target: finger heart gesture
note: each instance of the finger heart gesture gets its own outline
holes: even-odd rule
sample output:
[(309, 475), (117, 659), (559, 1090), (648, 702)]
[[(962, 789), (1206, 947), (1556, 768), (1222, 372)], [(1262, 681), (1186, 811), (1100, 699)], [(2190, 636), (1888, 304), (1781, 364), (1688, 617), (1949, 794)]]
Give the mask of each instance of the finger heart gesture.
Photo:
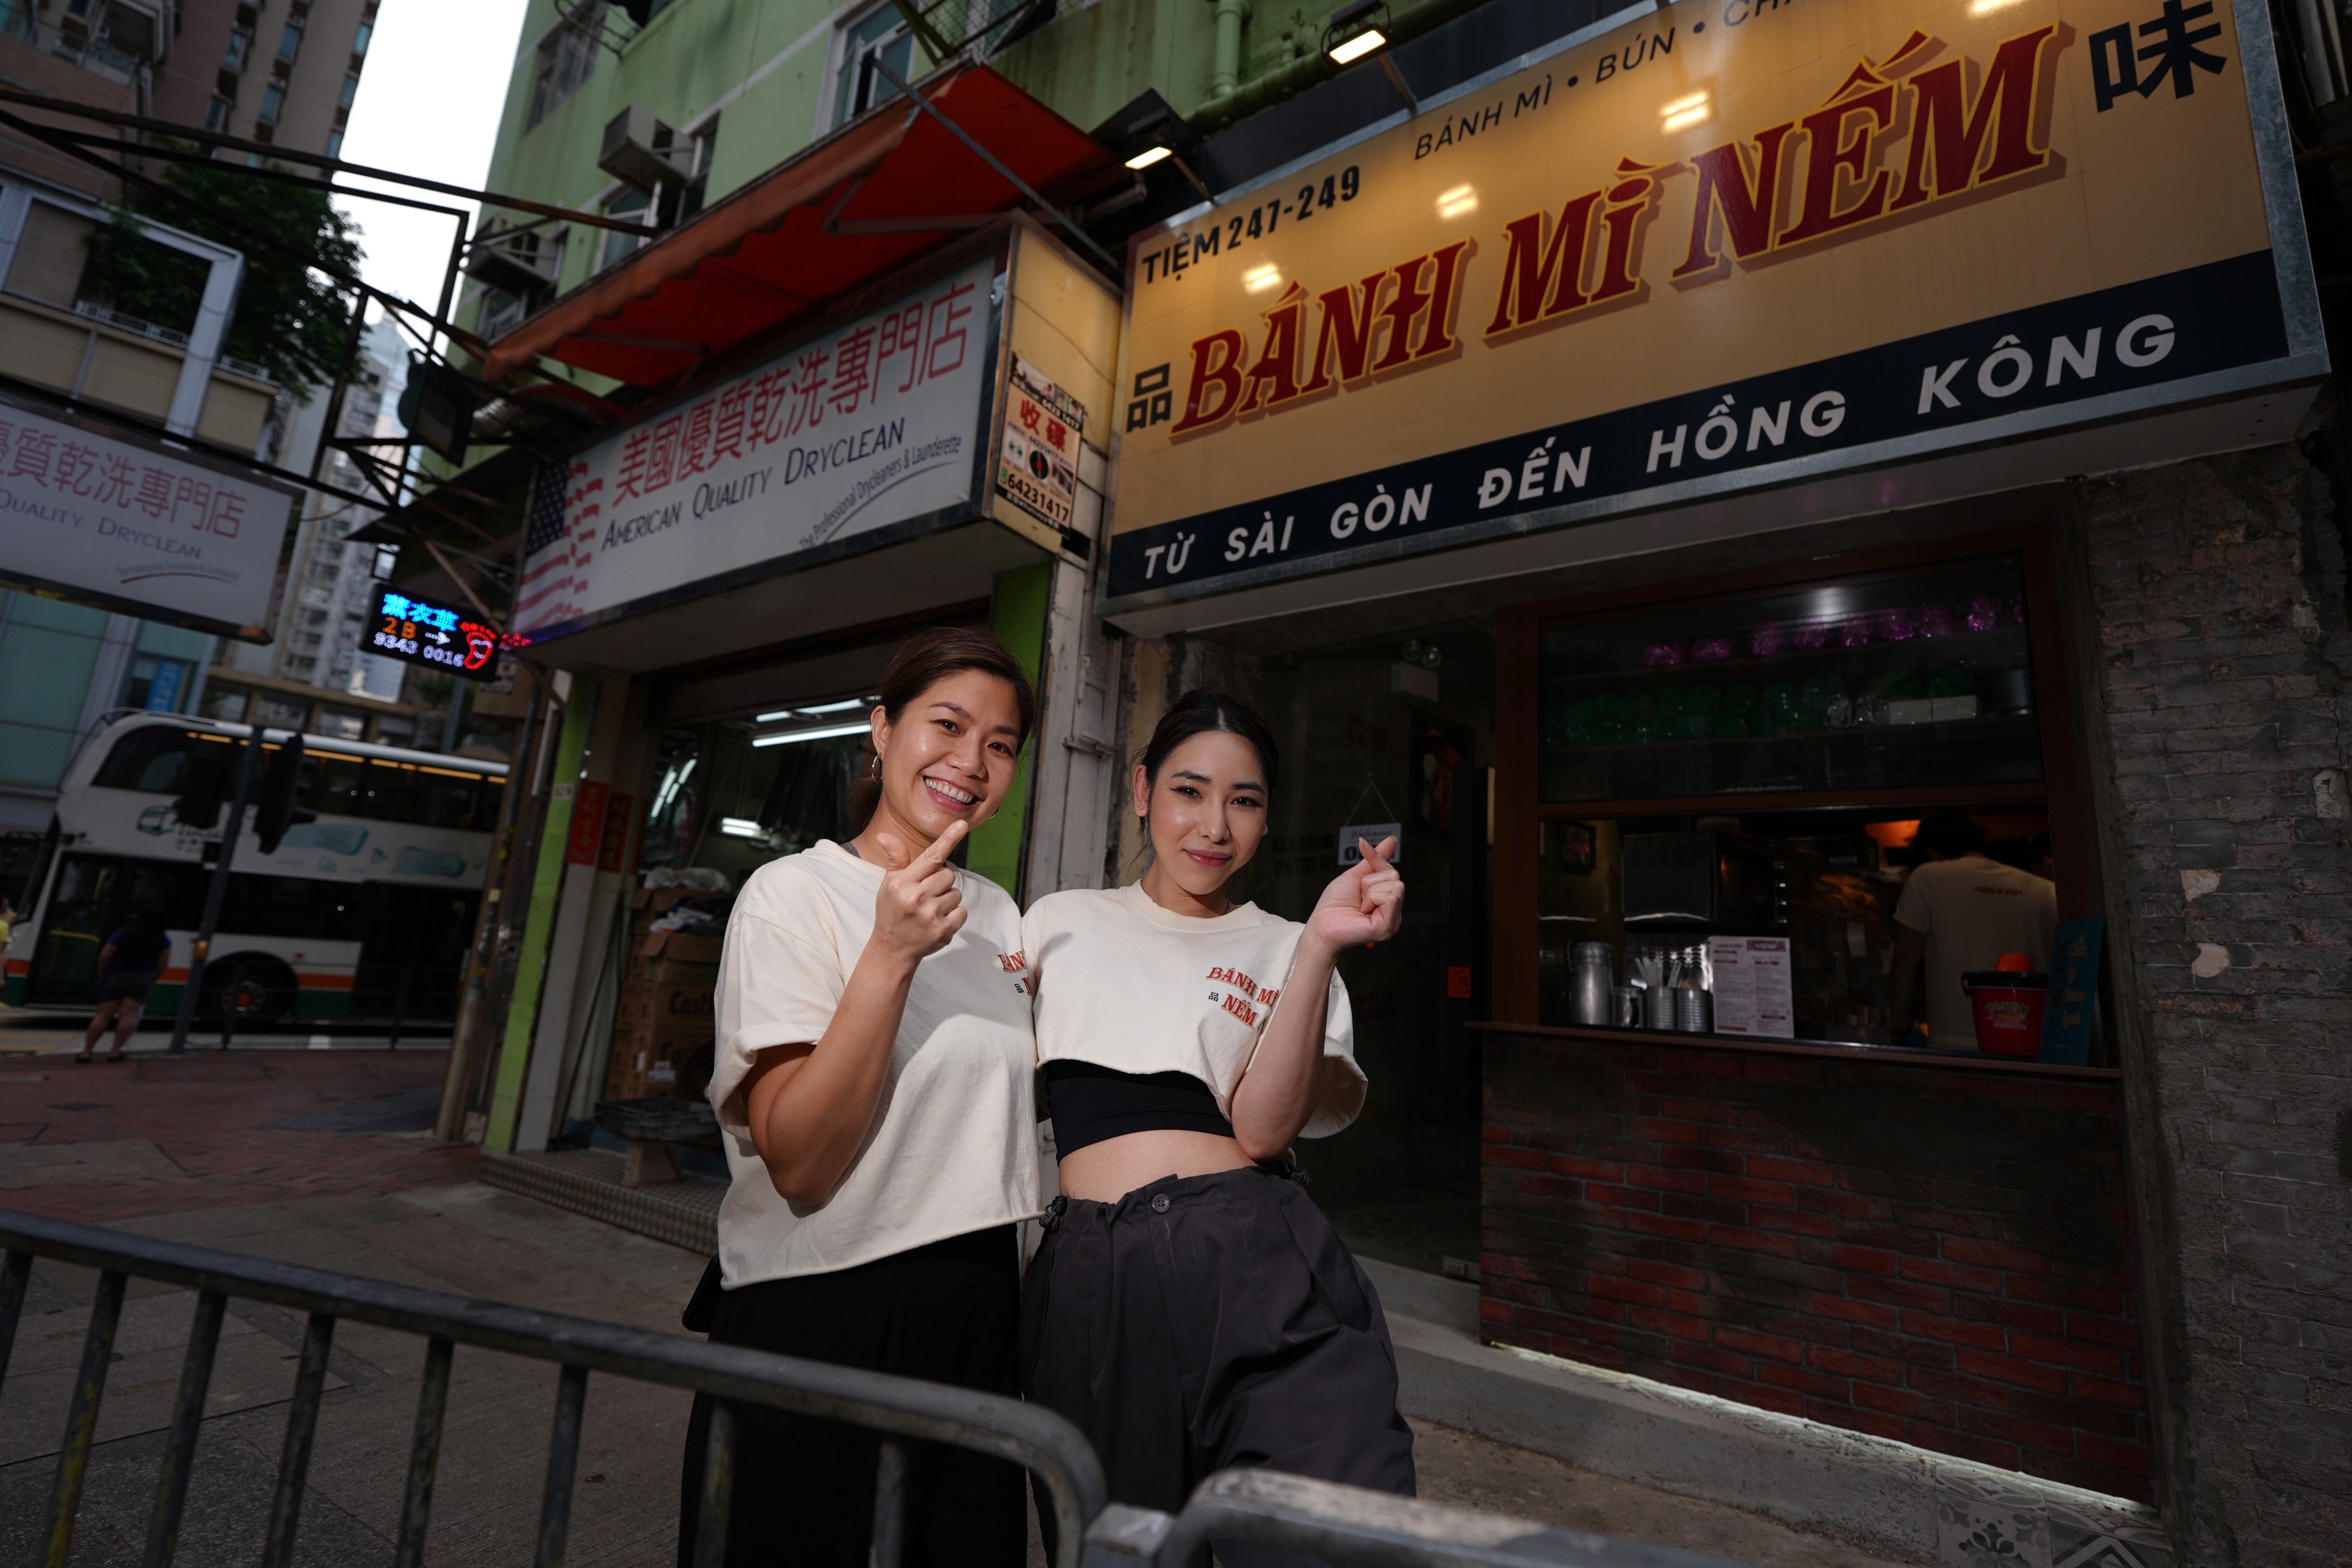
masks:
[(876, 838), (889, 862), (877, 900), (874, 940), (902, 958), (916, 962), (945, 948), (969, 918), (947, 860), (969, 830), (963, 822), (953, 822), (930, 846), (910, 858), (900, 840), (885, 832)]
[(1360, 837), (1360, 861), (1334, 879), (1324, 891), (1307, 922), (1309, 932), (1334, 951), (1353, 946), (1370, 946), (1393, 938), (1401, 926), (1404, 886), (1391, 860), (1397, 849), (1397, 840), (1391, 837), (1376, 847)]

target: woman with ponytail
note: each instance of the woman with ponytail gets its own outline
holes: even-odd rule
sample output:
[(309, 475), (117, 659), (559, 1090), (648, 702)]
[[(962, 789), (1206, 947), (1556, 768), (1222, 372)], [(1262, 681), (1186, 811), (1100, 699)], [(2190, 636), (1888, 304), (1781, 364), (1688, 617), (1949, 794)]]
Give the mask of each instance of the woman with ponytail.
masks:
[[(1071, 1418), (1102, 1455), (1113, 1500), (1174, 1511), (1213, 1470), (1244, 1464), (1409, 1495), (1414, 1490), (1411, 1433), (1398, 1413), (1394, 1355), (1373, 1286), (1307, 1194), (1288, 1155), (1296, 1138), (1333, 1134), (1352, 1121), (1366, 1096), (1336, 955), (1395, 935), (1404, 895), (1391, 841), (1361, 845), (1361, 861), (1333, 880), (1303, 925), (1233, 900), (1224, 889), (1264, 843), (1280, 758), (1265, 721), (1232, 698), (1194, 690), (1171, 708), (1138, 760), (1131, 780), (1133, 810), (1147, 822), (1153, 862), (1139, 882), (1112, 890), (1056, 892), (1033, 905), (1022, 927), (1062, 1187), (1024, 1286), (1022, 1360), (1028, 1395)], [(1298, 1563), (1296, 1555), (1237, 1542), (1217, 1543), (1229, 1568)]]
[[(984, 631), (943, 628), (917, 635), (893, 658), (871, 716), (873, 757), (853, 813), (861, 832), (764, 865), (747, 880), (729, 921), (717, 993), (716, 1065), (708, 1095), (719, 1113), (733, 1178), (719, 1216), (719, 1252), (687, 1320), (713, 1341), (1010, 1394), (1017, 1392), (1018, 1223), (1038, 1212), (1030, 1005), (1019, 968), (1019, 913), (1003, 890), (948, 863), (950, 854), (1006, 800), (1035, 713), (1033, 688), (1010, 651)], [(854, 1427), (739, 1405), (727, 1563), (862, 1566), (867, 1562), (878, 1443)], [(907, 1475), (906, 1563), (1018, 1566), (1025, 1560), (1026, 1512), (1018, 1467), (955, 1448), (917, 1445)], [(692, 1563), (711, 1402), (697, 1396), (687, 1444), (679, 1562)]]

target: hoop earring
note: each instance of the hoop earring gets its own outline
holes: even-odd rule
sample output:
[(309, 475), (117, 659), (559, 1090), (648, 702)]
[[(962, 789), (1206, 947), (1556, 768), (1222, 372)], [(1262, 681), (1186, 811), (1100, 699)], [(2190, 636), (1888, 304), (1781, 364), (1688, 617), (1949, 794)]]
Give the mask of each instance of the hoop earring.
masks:
[(870, 777), (877, 779), (881, 776), (883, 761), (881, 753), (877, 751), (872, 754), (867, 771)]

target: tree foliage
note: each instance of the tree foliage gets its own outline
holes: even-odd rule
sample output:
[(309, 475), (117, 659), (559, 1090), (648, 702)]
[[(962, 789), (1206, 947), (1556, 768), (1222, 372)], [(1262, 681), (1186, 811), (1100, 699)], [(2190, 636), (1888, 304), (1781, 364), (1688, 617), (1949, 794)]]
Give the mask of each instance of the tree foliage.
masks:
[[(359, 226), (335, 208), (324, 192), (257, 177), (234, 164), (172, 164), (164, 177), (170, 195), (146, 191), (124, 222), (99, 226), (88, 237), (89, 258), (80, 291), (131, 315), (184, 331), (194, 323), (208, 268), (197, 258), (158, 244), (139, 232), (145, 222), (158, 223), (237, 250), (245, 256), (244, 279), (222, 352), (260, 366), (301, 401), (333, 378), (344, 351), (351, 310), (347, 294), (321, 268), (355, 277), (362, 256)], [(278, 242), (268, 246), (252, 237), (257, 233)]]

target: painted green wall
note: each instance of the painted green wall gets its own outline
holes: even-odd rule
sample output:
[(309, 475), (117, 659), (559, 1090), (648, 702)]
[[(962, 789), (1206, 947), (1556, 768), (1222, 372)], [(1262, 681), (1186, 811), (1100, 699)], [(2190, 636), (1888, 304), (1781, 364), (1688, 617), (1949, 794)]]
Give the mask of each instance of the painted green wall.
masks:
[[(1034, 731), (1023, 750), (1010, 796), (996, 815), (971, 832), (965, 862), (967, 868), (997, 883), (1017, 900), (1022, 897), (1020, 880), (1036, 740)], [(997, 576), (991, 628), (1010, 649), (1034, 683), (1041, 679), (1053, 563), (1042, 563)]]
[[(640, 104), (682, 133), (719, 109), (718, 149), (705, 200), (713, 203), (798, 154), (831, 127), (821, 121), (837, 33), (867, 8), (805, 0), (674, 0), (617, 53), (599, 47), (592, 75), (535, 126), (525, 128), (541, 43), (559, 24), (555, 0), (531, 0), (520, 39), (486, 186), (593, 211), (618, 189), (596, 163), (603, 129), (623, 108)], [(987, 62), (1081, 129), (1090, 129), (1149, 87), (1188, 113), (1206, 100), (1211, 74), (1214, 22), (1212, 0), (1103, 0), (1068, 12)], [(1245, 77), (1281, 60), (1294, 5), (1263, 26), (1254, 20), (1244, 33)], [(571, 232), (559, 282), (568, 291), (601, 270), (602, 231), (576, 227)], [(459, 320), (478, 318), (481, 290), (471, 284)], [(1315, 30), (1329, 4), (1314, 0)], [(919, 54), (918, 74), (931, 68)], [(615, 10), (611, 25), (628, 26)]]
[[(511, 1152), (563, 877), (573, 802), (569, 793), (547, 805), (525, 925), (485, 1131), (484, 1146), (495, 1150)], [(554, 785), (576, 783), (580, 776), (597, 704), (599, 680), (595, 671), (574, 674), (550, 777)]]

